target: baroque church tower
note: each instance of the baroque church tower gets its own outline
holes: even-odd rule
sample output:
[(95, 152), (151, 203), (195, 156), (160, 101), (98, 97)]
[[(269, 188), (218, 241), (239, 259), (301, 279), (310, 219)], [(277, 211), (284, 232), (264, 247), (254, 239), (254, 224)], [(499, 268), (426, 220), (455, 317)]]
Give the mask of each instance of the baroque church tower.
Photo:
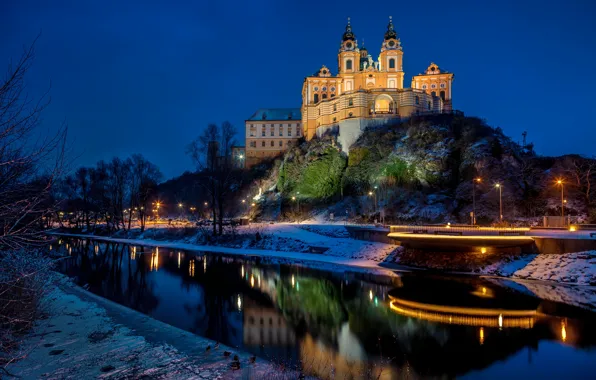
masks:
[(344, 151), (348, 151), (350, 146), (366, 128), (387, 124), (392, 119), (402, 119), (426, 113), (439, 113), (451, 110), (451, 86), (453, 74), (440, 69), (437, 65), (431, 64), (425, 73), (412, 77), (412, 88), (404, 88), (403, 50), (391, 16), (382, 40), (378, 61), (374, 60), (363, 43), (360, 49), (349, 18), (340, 42), (337, 75), (333, 75), (330, 69), (324, 65), (314, 74), (305, 78), (302, 89), (302, 102), (301, 113), (303, 133), (307, 140), (330, 133), (337, 135), (339, 143)]

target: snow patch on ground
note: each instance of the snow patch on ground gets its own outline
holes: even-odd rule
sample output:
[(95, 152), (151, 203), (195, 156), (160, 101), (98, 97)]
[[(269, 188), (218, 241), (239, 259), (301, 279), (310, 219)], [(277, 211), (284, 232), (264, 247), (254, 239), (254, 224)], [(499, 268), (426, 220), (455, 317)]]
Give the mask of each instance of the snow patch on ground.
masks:
[(552, 255), (546, 254), (538, 255), (530, 262), (522, 268), (518, 269), (513, 273), (513, 277), (517, 278), (550, 281), (561, 283), (567, 283), (581, 285), (596, 285), (596, 251), (587, 251), (583, 252)]
[(516, 259), (505, 258), (504, 260), (498, 261), (489, 265), (481, 269), (479, 273), (490, 275), (496, 275), (505, 277), (509, 277), (515, 272), (520, 270), (529, 264), (533, 260), (535, 259), (537, 255), (525, 255), (517, 257)]

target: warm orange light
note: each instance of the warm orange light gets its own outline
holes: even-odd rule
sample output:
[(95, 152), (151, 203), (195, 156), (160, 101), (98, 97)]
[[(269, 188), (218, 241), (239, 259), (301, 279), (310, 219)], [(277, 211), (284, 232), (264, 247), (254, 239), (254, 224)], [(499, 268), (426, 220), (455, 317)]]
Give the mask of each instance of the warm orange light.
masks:
[(557, 182), (557, 184), (561, 184), (564, 182), (561, 180), (557, 180), (556, 184)]
[(479, 339), (481, 346), (484, 342), (484, 328), (482, 327), (480, 327), (479, 335)]
[(575, 226), (570, 226), (569, 229), (570, 232), (575, 232), (577, 230)]
[(496, 186), (494, 187), (496, 187), (498, 188), (502, 186), (498, 183), (494, 185)]
[(477, 183), (480, 183), (482, 180), (482, 178), (478, 177), (474, 179)]
[(487, 251), (488, 250), (484, 247), (480, 247), (482, 248), (480, 250), (482, 254), (485, 254)]
[(567, 336), (565, 324), (563, 321), (561, 324), (561, 338), (563, 342), (565, 342), (567, 338)]

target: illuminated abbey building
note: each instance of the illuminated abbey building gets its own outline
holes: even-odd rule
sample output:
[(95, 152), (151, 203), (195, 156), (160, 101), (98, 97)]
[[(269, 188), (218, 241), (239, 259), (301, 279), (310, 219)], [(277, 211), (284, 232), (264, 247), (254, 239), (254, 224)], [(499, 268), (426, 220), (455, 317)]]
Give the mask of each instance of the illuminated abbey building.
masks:
[[(324, 134), (333, 134), (346, 153), (366, 128), (383, 125), (392, 120), (408, 118), (413, 115), (452, 112), (452, 89), (453, 73), (442, 70), (437, 64), (431, 63), (423, 73), (412, 76), (411, 88), (404, 88), (403, 49), (390, 16), (377, 61), (373, 59), (366, 47), (359, 45), (349, 19), (341, 40), (338, 55), (338, 72), (335, 76), (325, 64), (313, 75), (305, 78), (302, 87), (302, 104), (300, 109), (261, 109), (245, 122), (247, 160), (259, 161), (284, 152), (297, 137), (303, 136), (308, 140)], [(301, 131), (291, 131), (291, 127), (299, 127)]]
[(314, 75), (305, 77), (302, 88), (302, 104), (301, 108), (302, 124), (306, 139), (329, 132), (337, 134), (338, 140), (346, 151), (365, 128), (386, 123), (388, 119), (409, 117), (416, 114), (450, 112), (452, 108), (452, 88), (453, 74), (442, 70), (435, 63), (431, 63), (424, 73), (413, 76), (410, 88), (404, 88), (403, 49), (390, 17), (378, 57), (375, 61), (365, 46), (359, 47), (356, 37), (349, 20), (342, 37), (338, 54), (338, 72), (335, 76), (325, 64)]

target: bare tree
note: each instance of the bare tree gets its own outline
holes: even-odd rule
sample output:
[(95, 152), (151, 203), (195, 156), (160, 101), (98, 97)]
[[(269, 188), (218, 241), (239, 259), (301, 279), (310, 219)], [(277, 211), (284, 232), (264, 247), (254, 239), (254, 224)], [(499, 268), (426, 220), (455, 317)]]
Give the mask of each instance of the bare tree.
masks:
[(23, 332), (30, 328), (39, 314), (39, 305), (48, 277), (50, 262), (38, 254), (35, 249), (47, 240), (43, 232), (43, 219), (51, 217), (55, 205), (51, 191), (57, 179), (62, 173), (65, 151), (66, 128), (62, 127), (57, 133), (44, 138), (36, 134), (40, 115), (50, 101), (45, 94), (36, 100), (29, 98), (26, 91), (25, 78), (34, 57), (34, 44), (24, 50), (16, 65), (9, 65), (6, 76), (0, 82), (0, 369), (7, 373), (7, 366), (22, 355), (16, 353)]
[(212, 214), (213, 226), (213, 235), (223, 234), (223, 221), (225, 206), (230, 194), (235, 187), (234, 184), (237, 178), (233, 169), (231, 153), (232, 148), (236, 131), (231, 123), (225, 120), (220, 127), (215, 124), (209, 124), (200, 136), (188, 145), (187, 152), (191, 157), (199, 170), (205, 174), (206, 183), (202, 184), (206, 189), (211, 199), (210, 208)]
[(596, 180), (596, 158), (589, 158), (575, 155), (573, 156), (568, 156), (564, 162), (565, 171), (572, 180), (575, 187), (582, 194), (585, 203), (587, 207), (592, 206), (594, 201), (594, 194), (595, 190), (593, 185)]
[[(162, 175), (158, 167), (139, 154), (135, 154), (127, 160), (127, 164), (130, 165), (131, 174), (130, 175), (130, 206), (132, 210), (136, 209), (141, 227), (141, 233), (145, 230), (147, 211), (150, 207), (149, 202), (151, 196), (154, 192), (158, 182), (162, 179)], [(129, 230), (130, 228), (131, 218), (129, 213)]]
[(44, 236), (38, 227), (39, 219), (49, 216), (52, 210), (47, 203), (51, 188), (61, 173), (63, 168), (65, 150), (66, 128), (63, 127), (55, 134), (45, 138), (34, 137), (40, 115), (49, 102), (45, 95), (36, 101), (29, 98), (25, 91), (25, 76), (32, 62), (34, 55), (33, 44), (27, 49), (25, 49), (21, 58), (15, 66), (10, 65), (6, 77), (0, 84), (0, 248), (19, 248), (44, 241)]
[(212, 215), (213, 225), (213, 235), (217, 235), (216, 220), (217, 181), (216, 177), (218, 150), (218, 143), (220, 136), (218, 125), (212, 123), (208, 125), (201, 135), (189, 144), (187, 148), (187, 152), (191, 157), (198, 169), (206, 173), (206, 183), (201, 183), (206, 189), (211, 199), (209, 206)]

